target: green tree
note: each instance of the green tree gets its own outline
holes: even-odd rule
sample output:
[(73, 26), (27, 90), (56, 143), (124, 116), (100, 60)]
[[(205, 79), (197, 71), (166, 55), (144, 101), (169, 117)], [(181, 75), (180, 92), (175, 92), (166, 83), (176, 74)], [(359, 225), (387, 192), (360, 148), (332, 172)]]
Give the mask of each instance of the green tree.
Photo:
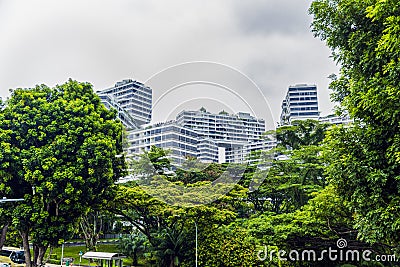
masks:
[(132, 259), (132, 265), (137, 267), (138, 263), (138, 258), (139, 254), (145, 252), (146, 250), (146, 238), (141, 232), (137, 231), (134, 231), (128, 235), (121, 237), (117, 246), (121, 253)]
[(189, 263), (194, 257), (194, 234), (195, 224), (201, 232), (211, 226), (216, 227), (232, 222), (237, 215), (237, 209), (243, 205), (243, 201), (246, 191), (242, 186), (235, 184), (235, 181), (243, 170), (240, 166), (223, 166), (212, 164), (201, 171), (204, 165), (194, 159), (190, 159), (174, 173), (165, 174), (164, 170), (168, 170), (169, 161), (165, 161), (167, 154), (162, 149), (154, 147), (141, 155), (132, 164), (137, 180), (119, 186), (119, 191), (115, 199), (108, 203), (109, 210), (121, 216), (130, 223), (147, 238), (152, 254), (156, 256), (161, 266), (176, 266)]
[(219, 178), (224, 171), (226, 170), (226, 166), (222, 166), (221, 164), (213, 163), (201, 163), (198, 159), (192, 158), (187, 158), (187, 160), (183, 163), (181, 167), (178, 167), (175, 172), (177, 174), (169, 178), (172, 181), (179, 181), (185, 184), (191, 184), (202, 181), (213, 181)]
[(233, 226), (209, 227), (201, 233), (199, 245), (199, 266), (216, 266), (235, 267), (240, 266), (244, 267), (261, 266), (260, 262), (257, 258), (257, 248), (253, 238), (241, 227)]
[(2, 152), (0, 156), (0, 192), (5, 196), (12, 198), (24, 198), (12, 211), (13, 225), (21, 235), (24, 244), (27, 267), (31, 267), (29, 244), (29, 238), (33, 245), (33, 266), (43, 265), (43, 257), (48, 247), (58, 245), (61, 240), (70, 236), (78, 219), (90, 207), (103, 204), (105, 199), (112, 197), (114, 182), (123, 174), (124, 164), (124, 157), (115, 157), (122, 153), (122, 124), (116, 120), (116, 112), (107, 110), (101, 103), (99, 97), (94, 94), (91, 84), (70, 80), (64, 84), (52, 88), (42, 85), (27, 89), (15, 89), (0, 114), (0, 144)]
[(12, 222), (12, 211), (15, 207), (15, 204), (17, 203), (9, 202), (7, 203), (3, 203), (0, 207), (0, 224), (2, 227), (1, 231), (0, 244), (0, 250), (4, 245), (6, 241), (6, 238), (8, 230)]
[(141, 180), (143, 181), (155, 175), (162, 175), (166, 172), (171, 171), (171, 166), (170, 161), (168, 158), (169, 151), (163, 149), (156, 146), (151, 146), (150, 151), (143, 151), (143, 153), (138, 156), (138, 160), (129, 161), (133, 171), (132, 175), (140, 176)]
[[(313, 249), (320, 252), (329, 247), (336, 247), (337, 238), (346, 238), (353, 249), (372, 249), (364, 243), (356, 241), (357, 232), (352, 227), (352, 216), (348, 208), (343, 201), (337, 194), (332, 186), (328, 186), (320, 191), (312, 194), (312, 199), (304, 206), (292, 212), (279, 214), (272, 212), (266, 212), (252, 217), (248, 219), (239, 219), (230, 225), (231, 228), (239, 228), (246, 232), (246, 238), (256, 245), (258, 249), (257, 252), (267, 247), (268, 254), (263, 253), (259, 256), (267, 258), (264, 262), (265, 266), (339, 266), (337, 262), (332, 262), (328, 260), (310, 264), (297, 262), (285, 261), (279, 262), (276, 253), (280, 248), (286, 251), (295, 250), (300, 251), (308, 249)], [(270, 261), (271, 251), (275, 251), (271, 260)]]
[[(305, 205), (312, 196), (312, 193), (320, 190), (325, 187), (327, 183), (325, 178), (324, 169), (324, 160), (321, 155), (324, 148), (321, 144), (324, 139), (326, 131), (329, 125), (320, 123), (318, 121), (309, 120), (305, 121), (297, 121), (294, 125), (282, 127), (277, 129), (276, 133), (278, 144), (277, 148), (260, 154), (261, 162), (257, 162), (265, 168), (258, 169), (253, 166), (252, 173), (244, 173), (248, 180), (257, 181), (260, 185), (257, 190), (253, 191), (248, 194), (248, 200), (253, 204), (253, 208), (256, 213), (259, 212), (271, 211), (277, 213), (286, 213), (295, 211)], [(284, 159), (280, 158), (284, 155)]]
[(315, 120), (306, 120), (304, 121), (294, 121), (292, 125), (279, 127), (276, 131), (276, 136), (279, 146), (286, 148), (294, 149), (298, 149), (302, 146), (318, 145), (322, 142), (325, 136), (326, 129), (329, 127), (329, 124), (319, 122)]
[[(155, 253), (163, 266), (176, 266), (191, 257), (187, 255), (193, 255), (194, 247), (194, 223), (196, 222), (200, 230), (205, 229), (211, 225), (219, 226), (233, 221), (235, 217), (234, 204), (233, 195), (221, 196), (219, 202), (213, 203), (208, 205), (188, 206), (170, 205), (151, 195), (143, 188), (134, 183), (120, 186), (116, 198), (108, 203), (109, 210), (116, 214), (121, 215), (125, 220), (129, 222), (139, 231), (145, 235), (152, 249)], [(159, 190), (168, 195), (181, 194), (181, 191), (176, 192), (170, 187), (163, 187), (161, 183)], [(199, 191), (199, 197), (190, 192), (183, 196), (183, 203), (186, 203), (185, 198), (192, 198), (201, 197), (203, 192)]]
[(330, 147), (326, 154), (329, 161), (328, 174), (338, 193), (347, 201), (355, 217), (355, 224), (360, 238), (371, 243), (382, 242), (392, 246), (399, 246), (400, 218), (399, 198), (400, 194), (399, 184), (400, 170), (400, 82), (400, 4), (394, 0), (370, 0), (366, 1), (346, 0), (315, 0), (309, 10), (314, 17), (312, 26), (315, 34), (327, 43), (333, 53), (333, 57), (341, 66), (340, 76), (334, 76), (331, 85), (333, 99), (341, 104), (340, 109), (346, 109), (357, 122), (351, 127), (336, 128), (329, 135), (327, 141)]
[(97, 244), (99, 240), (101, 235), (105, 233), (107, 224), (115, 219), (113, 215), (108, 213), (103, 209), (100, 210), (96, 209), (90, 209), (79, 218), (79, 233), (81, 233), (85, 241), (87, 251), (97, 251)]

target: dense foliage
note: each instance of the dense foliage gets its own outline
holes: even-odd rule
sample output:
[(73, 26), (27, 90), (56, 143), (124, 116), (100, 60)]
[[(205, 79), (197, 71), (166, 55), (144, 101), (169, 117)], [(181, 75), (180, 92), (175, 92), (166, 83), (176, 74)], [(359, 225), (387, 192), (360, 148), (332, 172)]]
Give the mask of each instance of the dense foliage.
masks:
[[(34, 265), (42, 265), (44, 253), (49, 246), (58, 245), (61, 240), (70, 236), (80, 216), (86, 212), (89, 207), (100, 205), (112, 195), (114, 183), (122, 174), (124, 166), (124, 157), (115, 157), (122, 152), (122, 124), (116, 120), (116, 113), (106, 109), (94, 93), (91, 85), (70, 80), (64, 84), (52, 88), (42, 85), (27, 89), (15, 89), (0, 114), (0, 143), (1, 149), (0, 164), (1, 194), (9, 198), (21, 198), (25, 200), (14, 204), (10, 212), (9, 207), (3, 206), (4, 212), (12, 215), (12, 222), (12, 226), (19, 231), (24, 245), (26, 258), (30, 258), (29, 242), (33, 242)], [(28, 260), (26, 266), (31, 266)]]
[(369, 0), (365, 1), (347, 0), (318, 0), (313, 2), (310, 10), (314, 17), (313, 28), (314, 34), (325, 41), (332, 50), (334, 58), (341, 66), (341, 74), (335, 77), (331, 85), (333, 92), (333, 99), (339, 102), (342, 108), (347, 110), (357, 122), (351, 127), (341, 127), (330, 132), (327, 141), (329, 148), (327, 157), (329, 165), (327, 170), (330, 180), (335, 187), (339, 195), (349, 203), (349, 207), (354, 214), (356, 228), (361, 239), (371, 243), (382, 242), (391, 247), (398, 247), (400, 239), (400, 209), (399, 205), (400, 195), (400, 92), (400, 6), (397, 0)]

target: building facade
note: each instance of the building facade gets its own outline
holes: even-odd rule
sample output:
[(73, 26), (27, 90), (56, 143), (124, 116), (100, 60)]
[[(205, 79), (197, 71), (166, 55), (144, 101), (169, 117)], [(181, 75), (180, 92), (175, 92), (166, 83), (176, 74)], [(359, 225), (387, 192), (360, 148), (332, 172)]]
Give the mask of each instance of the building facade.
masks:
[(241, 112), (233, 115), (223, 111), (218, 114), (210, 113), (203, 108), (197, 111), (183, 111), (178, 114), (176, 118), (177, 124), (194, 130), (203, 137), (212, 139), (219, 143), (228, 142), (250, 142), (258, 140), (265, 131), (265, 120), (256, 118), (247, 113)]
[(117, 115), (120, 120), (124, 126), (128, 129), (139, 129), (139, 126), (134, 118), (129, 113), (125, 111), (112, 95), (102, 94), (103, 95), (99, 95), (101, 101), (105, 106), (108, 109), (114, 108), (117, 112)]
[(202, 138), (200, 137), (198, 141), (197, 148), (197, 153), (198, 151), (197, 157), (200, 161), (206, 163), (210, 163), (215, 162), (215, 163), (219, 162), (219, 149), (217, 145), (212, 139), (206, 138)]
[(226, 162), (231, 163), (241, 163), (245, 161), (245, 144), (259, 140), (262, 135), (265, 131), (265, 121), (262, 119), (255, 118), (248, 113), (242, 112), (235, 114), (229, 114), (223, 111), (217, 114), (208, 112), (203, 108), (196, 111), (187, 111), (185, 110), (179, 113), (176, 118), (176, 122), (181, 126), (192, 129), (198, 133), (201, 137), (213, 140), (213, 141), (218, 148), (218, 162), (222, 163)]
[[(152, 89), (144, 84), (132, 79), (127, 79), (116, 83), (113, 87), (98, 91), (97, 92), (102, 101), (108, 108), (112, 107), (117, 109), (119, 117), (125, 126), (129, 129), (134, 129), (151, 121), (152, 107)], [(128, 122), (129, 119), (133, 119), (135, 122)], [(129, 113), (129, 117), (125, 115)], [(126, 113), (121, 115), (120, 113)]]
[(300, 120), (304, 120), (311, 119), (318, 120), (320, 112), (319, 113), (318, 104), (317, 89), (316, 85), (298, 84), (293, 86), (289, 86), (286, 96), (282, 103), (281, 108), (280, 125), (291, 125), (293, 121)]
[(189, 157), (194, 157), (205, 163), (217, 162), (222, 163), (242, 163), (246, 162), (248, 153), (247, 148), (254, 147), (247, 145), (250, 143), (259, 142), (262, 135), (265, 131), (265, 124), (264, 120), (256, 118), (247, 113), (239, 113), (235, 115), (231, 115), (224, 112), (217, 114), (210, 113), (203, 109), (198, 111), (183, 111), (177, 115), (176, 121), (171, 121), (167, 123), (160, 123), (148, 126), (144, 129), (137, 129), (128, 132), (128, 144), (129, 142), (128, 154), (139, 154), (149, 150), (153, 145), (170, 150), (170, 158), (175, 164), (180, 165)]
[(265, 121), (254, 117), (248, 113), (242, 112), (235, 114), (229, 114), (223, 111), (218, 114), (208, 112), (203, 108), (197, 111), (183, 111), (178, 114), (175, 121), (150, 125), (152, 110), (152, 89), (144, 84), (132, 79), (127, 79), (116, 83), (113, 87), (111, 87), (97, 92), (103, 104), (108, 108), (113, 108), (117, 110), (119, 118), (127, 128), (128, 155), (137, 155), (149, 150), (153, 145), (170, 151), (169, 157), (175, 165), (180, 165), (189, 157), (197, 158), (202, 162), (209, 163), (213, 162), (244, 163), (248, 154), (249, 143), (258, 142), (265, 131)]
[(345, 124), (345, 125), (353, 122), (349, 115), (338, 116), (333, 114), (328, 115), (323, 117), (320, 117), (319, 120), (320, 122), (333, 124), (337, 125), (341, 124)]
[(130, 131), (127, 136), (128, 148), (127, 153), (131, 155), (140, 154), (144, 151), (149, 151), (152, 146), (156, 146), (170, 151), (168, 158), (169, 157), (175, 165), (180, 165), (189, 157), (201, 159), (204, 162), (218, 162), (218, 153), (212, 145), (212, 143), (199, 137), (198, 133), (191, 129), (180, 126), (174, 121), (165, 123), (159, 123), (142, 129)]

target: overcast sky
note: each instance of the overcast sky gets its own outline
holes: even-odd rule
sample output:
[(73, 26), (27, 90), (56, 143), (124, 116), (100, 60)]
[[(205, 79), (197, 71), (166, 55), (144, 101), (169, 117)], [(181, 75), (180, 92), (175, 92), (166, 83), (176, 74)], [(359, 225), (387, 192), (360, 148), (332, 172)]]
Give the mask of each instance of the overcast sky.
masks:
[[(153, 88), (157, 114), (153, 114), (155, 121), (171, 118), (181, 109), (193, 109), (204, 106), (212, 111), (224, 109), (230, 112), (251, 111), (260, 117), (266, 118), (270, 128), (279, 118), (280, 106), (289, 85), (301, 83), (317, 84), (322, 115), (330, 114), (333, 104), (329, 102), (328, 75), (338, 72), (338, 68), (329, 56), (330, 52), (319, 39), (315, 39), (310, 31), (311, 18), (307, 11), (311, 1), (297, 0), (139, 0), (0, 0), (0, 95), (5, 99), (10, 88), (29, 87), (42, 83), (52, 86), (63, 83), (69, 78), (92, 83), (96, 90), (104, 89), (123, 79), (130, 78), (145, 82)], [(180, 82), (205, 81), (210, 83), (181, 85), (179, 90), (164, 94)], [(191, 63), (185, 62), (214, 62), (217, 64)], [(272, 114), (264, 109), (269, 104)]]

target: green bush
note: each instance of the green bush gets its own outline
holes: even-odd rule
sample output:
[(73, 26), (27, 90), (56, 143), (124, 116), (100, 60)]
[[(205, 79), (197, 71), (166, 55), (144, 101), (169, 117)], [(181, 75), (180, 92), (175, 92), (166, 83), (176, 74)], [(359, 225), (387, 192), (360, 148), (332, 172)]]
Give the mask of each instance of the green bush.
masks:
[[(52, 264), (60, 264), (60, 260), (50, 258), (47, 262), (47, 263)], [(54, 255), (53, 253), (52, 255)]]

